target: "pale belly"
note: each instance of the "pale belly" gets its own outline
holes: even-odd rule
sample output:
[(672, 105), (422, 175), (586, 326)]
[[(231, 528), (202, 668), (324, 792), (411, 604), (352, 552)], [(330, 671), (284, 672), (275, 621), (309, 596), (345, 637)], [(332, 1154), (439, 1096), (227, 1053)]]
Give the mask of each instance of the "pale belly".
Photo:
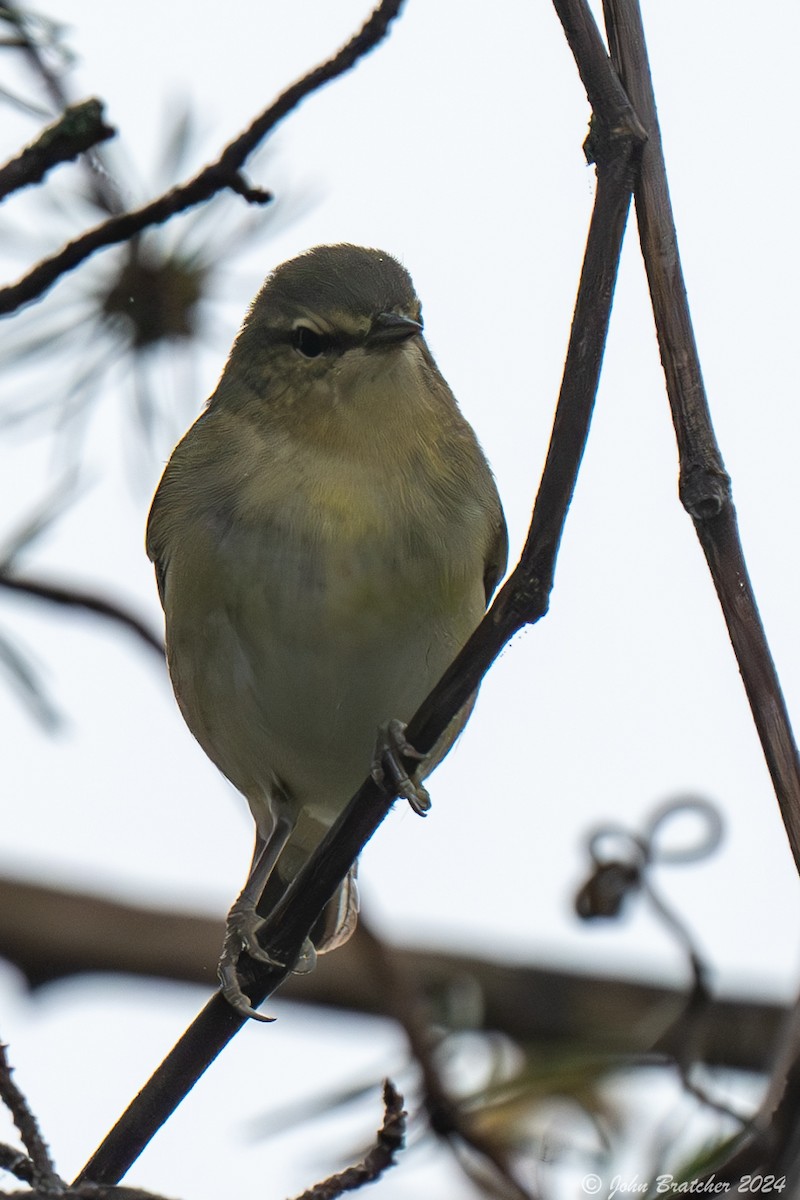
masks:
[(290, 548), (279, 534), (247, 539), (228, 530), (220, 540), (213, 530), (195, 540), (171, 566), (167, 598), (170, 668), (178, 700), (188, 725), (208, 755), (249, 801), (259, 825), (267, 825), (277, 787), (285, 792), (290, 806), (314, 821), (329, 826), (369, 772), (379, 725), (392, 718), (408, 721), (482, 617), (484, 605), (481, 565), (472, 549), (454, 553), (454, 546), (416, 547), (414, 553), (398, 551), (395, 538), (329, 550), (323, 542)]

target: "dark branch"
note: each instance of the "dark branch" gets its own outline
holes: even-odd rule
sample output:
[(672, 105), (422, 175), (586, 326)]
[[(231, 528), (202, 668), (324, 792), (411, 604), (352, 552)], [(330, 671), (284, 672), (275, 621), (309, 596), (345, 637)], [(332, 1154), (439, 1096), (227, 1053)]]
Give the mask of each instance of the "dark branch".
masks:
[(624, 135), (626, 130), (641, 144), (646, 138), (646, 133), (617, 74), (609, 68), (608, 54), (592, 14), (584, 0), (552, 0), (574, 58), (593, 113), (609, 129)]
[[(608, 327), (621, 247), (642, 140), (640, 129), (619, 86), (593, 85), (592, 91), (609, 102), (595, 114), (593, 157), (597, 165), (597, 188), (554, 424), (526, 543), (518, 566), (506, 582), (480, 626), (407, 727), (408, 741), (424, 754), (436, 743), (455, 712), (466, 702), (501, 649), (521, 627), (536, 622), (547, 613), (559, 546), (590, 426)], [(583, 0), (560, 1), (557, 7), (584, 13), (580, 54), (587, 54), (583, 72), (587, 77), (602, 69), (614, 80), (608, 60), (597, 51), (603, 42)]]
[[(382, 945), (403, 977), (413, 979), (416, 990), (429, 1002), (449, 991), (456, 981), (470, 978), (480, 992), (484, 1029), (502, 1032), (512, 1040), (558, 1046), (581, 1044), (596, 1052), (638, 1056), (652, 1048), (653, 1013), (664, 1021), (656, 1050), (668, 1056), (681, 1052), (674, 1022), (685, 1006), (685, 990), (575, 970), (554, 969), (540, 963), (511, 965), (475, 955), (457, 955), (446, 950)], [(224, 920), (148, 906), (139, 907), (100, 896), (0, 877), (0, 956), (17, 966), (33, 988), (71, 976), (100, 972), (184, 981), (210, 987), (224, 931)], [(361, 921), (351, 939), (334, 954), (322, 955), (314, 972), (289, 976), (280, 992), (283, 999), (366, 1015), (389, 1016), (382, 977), (374, 968), (373, 939)], [(712, 1065), (761, 1072), (768, 1065), (786, 1010), (777, 1004), (741, 996), (713, 997), (702, 1021), (703, 1061)]]
[(163, 660), (165, 651), (163, 642), (143, 621), (119, 605), (87, 591), (20, 577), (0, 574), (0, 588), (37, 598), (59, 606), (81, 609), (112, 621), (131, 631)]
[(800, 760), (782, 691), (746, 568), (729, 481), (714, 433), (691, 320), (672, 211), (651, 76), (638, 0), (603, 0), (613, 61), (648, 134), (635, 194), (637, 221), (680, 460), (680, 497), (692, 519), (716, 588), (797, 867), (800, 871)]
[[(401, 7), (403, 0), (382, 0), (360, 31), (334, 56), (289, 87), (240, 135), (224, 150), (217, 161), (207, 166), (191, 180), (175, 188), (141, 208), (115, 216), (72, 241), (51, 257), (43, 260), (18, 282), (0, 289), (0, 314), (10, 313), (44, 293), (62, 276), (72, 270), (101, 248), (125, 241), (146, 228), (162, 224), (174, 215), (204, 202), (220, 191), (228, 189), (241, 193), (243, 186), (241, 170), (247, 158), (273, 128), (309, 95), (351, 68), (383, 39)], [(263, 203), (265, 194), (253, 192), (248, 199)]]
[(103, 118), (103, 105), (97, 99), (90, 99), (67, 108), (59, 119), (42, 131), (38, 138), (0, 169), (0, 199), (21, 188), (40, 182), (51, 168), (62, 162), (73, 160), (79, 155), (116, 134), (116, 130), (106, 124)]

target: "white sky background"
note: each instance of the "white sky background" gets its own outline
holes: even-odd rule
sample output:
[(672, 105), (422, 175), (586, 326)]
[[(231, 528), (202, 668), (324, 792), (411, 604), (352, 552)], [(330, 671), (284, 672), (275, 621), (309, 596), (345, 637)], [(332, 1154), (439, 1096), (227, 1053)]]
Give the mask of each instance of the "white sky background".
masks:
[[(582, 835), (607, 818), (640, 825), (655, 802), (687, 788), (715, 799), (726, 818), (726, 842), (712, 862), (662, 870), (658, 881), (687, 919), (724, 985), (788, 998), (798, 986), (798, 883), (720, 612), (693, 529), (677, 500), (677, 458), (633, 223), (629, 228), (595, 421), (560, 555), (550, 615), (511, 644), (486, 680), (470, 729), (432, 782), (433, 812), (424, 824), (399, 805), (362, 857), (362, 892), (373, 918), (393, 937), (531, 961), (594, 965), (649, 977), (683, 978), (679, 952), (640, 906), (626, 923), (585, 928), (571, 916), (572, 896), (585, 871)], [(202, 408), (248, 302), (271, 267), (312, 244), (346, 239), (385, 248), (406, 262), (423, 300), (428, 342), (495, 467), (516, 561), (547, 446), (595, 182), (581, 155), (589, 109), (556, 15), (546, 1), (409, 3), (389, 40), (353, 72), (310, 99), (281, 126), (250, 175), (301, 212), (234, 261), (189, 393), (181, 395), (173, 436)], [(706, 0), (643, 5), (687, 286), (716, 428), (733, 483), (746, 555), (791, 712), (800, 712), (800, 646), (796, 635), (798, 578), (797, 201), (794, 82), (800, 11), (791, 0), (761, 6)], [(113, 630), (2, 597), (0, 627), (33, 647), (69, 726), (52, 741), (35, 729), (10, 691), (0, 687), (0, 718), (6, 737), (0, 869), (138, 900), (224, 913), (244, 880), (251, 847), (250, 814), (185, 731), (164, 677), (134, 643)], [(151, 184), (169, 113), (186, 96), (202, 115), (203, 132), (186, 175), (207, 161), (287, 84), (336, 49), (364, 19), (366, 3), (140, 1), (135, 12), (86, 0), (49, 0), (42, 10), (72, 26), (76, 96), (101, 95), (139, 177)], [(302, 1143), (243, 1147), (245, 1117), (397, 1061), (401, 1041), (381, 1025), (319, 1020), (276, 1002), (277, 1026), (245, 1030), (130, 1174), (131, 1183), (198, 1200), (261, 1174), (267, 1198), (297, 1190), (328, 1171), (344, 1143), (335, 1133), (309, 1168)], [(10, 968), (0, 976), (0, 1030), (66, 1175), (76, 1170), (203, 1001), (201, 989), (76, 981), (30, 1000)], [(30, 557), (30, 571), (101, 588), (161, 622), (153, 578), (141, 544), (149, 499), (172, 444), (167, 439), (132, 488), (128, 380), (111, 380), (89, 443), (91, 489)], [(0, 492), (5, 532), (26, 515), (47, 486), (50, 453), (42, 444), (0, 443)], [(403, 1197), (421, 1178), (430, 1200), (452, 1194), (444, 1168), (407, 1166), (383, 1180), (380, 1195)], [(75, 230), (39, 227), (35, 249), (0, 241), (5, 278)], [(6, 158), (36, 127), (4, 113)], [(188, 1161), (201, 1141), (210, 1159), (196, 1178)], [(57, 190), (74, 168), (62, 167), (47, 186)], [(7, 211), (22, 221), (24, 198)]]

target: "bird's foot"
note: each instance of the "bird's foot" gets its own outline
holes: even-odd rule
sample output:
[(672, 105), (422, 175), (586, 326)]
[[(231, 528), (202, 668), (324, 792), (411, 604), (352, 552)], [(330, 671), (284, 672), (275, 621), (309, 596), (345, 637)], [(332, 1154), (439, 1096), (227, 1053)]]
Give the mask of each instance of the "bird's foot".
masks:
[(406, 725), (398, 719), (392, 719), (380, 727), (371, 772), (373, 779), (381, 786), (386, 787), (387, 780), (398, 794), (408, 801), (413, 810), (420, 816), (426, 816), (431, 807), (430, 795), (422, 784), (411, 778), (402, 761), (403, 757), (423, 761), (426, 756), (418, 752), (406, 739)]
[(264, 923), (257, 913), (253, 904), (240, 898), (232, 907), (228, 915), (222, 953), (218, 966), (218, 975), (223, 996), (240, 1015), (268, 1023), (275, 1019), (259, 1013), (253, 1008), (241, 985), (238, 966), (240, 956), (243, 952), (255, 960), (283, 970), (285, 965), (272, 957), (260, 944), (258, 934)]
[[(272, 1022), (275, 1018), (264, 1015), (255, 1010), (242, 987), (238, 967), (239, 957), (243, 953), (256, 960), (281, 970), (285, 970), (286, 964), (274, 958), (260, 945), (258, 933), (265, 923), (258, 915), (253, 906), (239, 900), (233, 906), (228, 916), (223, 950), (218, 966), (218, 975), (223, 996), (240, 1015), (263, 1022)], [(297, 959), (291, 969), (294, 974), (309, 974), (316, 965), (317, 953), (313, 942), (307, 937)]]

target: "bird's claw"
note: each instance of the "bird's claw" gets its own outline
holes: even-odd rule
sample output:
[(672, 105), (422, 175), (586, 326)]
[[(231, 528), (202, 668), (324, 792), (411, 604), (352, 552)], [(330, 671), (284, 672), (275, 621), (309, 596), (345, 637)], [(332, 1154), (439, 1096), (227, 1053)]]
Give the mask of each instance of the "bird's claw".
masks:
[(373, 779), (381, 786), (385, 786), (387, 775), (397, 794), (407, 800), (413, 810), (420, 816), (426, 816), (431, 807), (431, 800), (429, 794), (424, 786), (410, 777), (402, 762), (403, 757), (423, 761), (426, 756), (418, 752), (406, 739), (406, 725), (398, 719), (393, 719), (380, 727), (371, 772)]
[(280, 969), (284, 968), (284, 964), (274, 959), (261, 945), (258, 939), (258, 932), (264, 923), (252, 905), (237, 902), (232, 908), (228, 916), (222, 954), (218, 966), (218, 974), (222, 995), (240, 1015), (263, 1022), (272, 1022), (275, 1018), (259, 1013), (253, 1008), (240, 983), (238, 964), (241, 953), (245, 953), (252, 959)]
[(225, 999), (240, 1016), (264, 1023), (272, 1023), (276, 1018), (259, 1012), (253, 1007), (243, 990), (239, 981), (236, 961), (226, 959), (224, 951), (218, 966), (218, 975), (221, 993)]
[[(242, 1016), (264, 1022), (271, 1022), (276, 1019), (256, 1011), (241, 986), (238, 965), (240, 954), (245, 953), (251, 958), (283, 971), (287, 970), (286, 964), (276, 959), (267, 952), (259, 942), (258, 933), (265, 923), (252, 906), (238, 901), (231, 910), (228, 917), (222, 954), (218, 966), (218, 976), (222, 994), (231, 1006)], [(317, 953), (313, 942), (307, 938), (296, 961), (291, 968), (294, 974), (309, 974), (316, 965)]]

